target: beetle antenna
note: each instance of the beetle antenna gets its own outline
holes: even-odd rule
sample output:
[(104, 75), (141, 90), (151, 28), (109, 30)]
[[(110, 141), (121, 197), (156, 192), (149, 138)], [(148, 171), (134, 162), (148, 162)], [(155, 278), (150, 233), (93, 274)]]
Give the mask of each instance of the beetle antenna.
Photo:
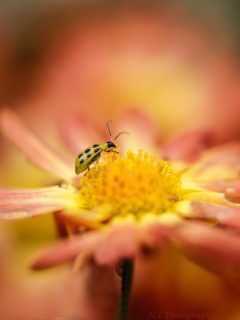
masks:
[(124, 131), (122, 132), (121, 132), (115, 137), (113, 141), (114, 141), (122, 134), (126, 134), (130, 135), (130, 133)]
[(107, 125), (107, 126), (110, 136), (112, 142), (112, 137), (110, 129), (108, 125), (109, 122), (114, 122), (111, 120), (109, 120), (106, 125)]

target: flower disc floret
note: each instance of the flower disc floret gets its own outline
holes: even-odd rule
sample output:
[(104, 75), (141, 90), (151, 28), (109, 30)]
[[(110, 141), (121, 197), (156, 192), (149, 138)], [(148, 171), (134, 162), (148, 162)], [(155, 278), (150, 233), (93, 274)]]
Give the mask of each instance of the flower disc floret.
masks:
[(178, 194), (181, 189), (181, 182), (179, 178), (173, 171), (171, 165), (167, 162), (160, 159), (156, 160), (156, 156), (149, 156), (147, 152), (139, 151), (137, 156), (132, 151), (128, 151), (127, 158), (121, 158), (115, 154), (106, 154), (102, 162), (89, 170), (85, 177), (80, 180), (82, 187), (79, 192), (84, 208), (94, 212), (102, 212), (106, 217), (110, 218), (117, 215), (124, 216), (128, 214), (132, 214), (138, 217), (151, 212), (156, 214), (160, 214), (169, 211), (174, 202), (178, 201)]

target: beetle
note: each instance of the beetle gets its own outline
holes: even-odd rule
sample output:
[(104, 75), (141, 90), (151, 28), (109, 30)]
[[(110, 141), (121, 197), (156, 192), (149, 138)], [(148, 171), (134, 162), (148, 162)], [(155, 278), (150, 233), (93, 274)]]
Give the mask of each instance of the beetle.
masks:
[(110, 119), (106, 124), (110, 135), (111, 141), (106, 142), (98, 144), (95, 144), (90, 147), (87, 148), (80, 153), (79, 154), (76, 159), (75, 164), (75, 172), (77, 175), (83, 172), (88, 169), (89, 171), (89, 167), (94, 161), (98, 162), (99, 158), (100, 158), (101, 152), (111, 152), (120, 153), (118, 152), (113, 150), (112, 148), (117, 148), (113, 141), (115, 141), (119, 136), (120, 135), (124, 133), (129, 134), (128, 132), (121, 132), (116, 136), (114, 140), (112, 140), (112, 137), (110, 129), (108, 125), (109, 122), (113, 122)]

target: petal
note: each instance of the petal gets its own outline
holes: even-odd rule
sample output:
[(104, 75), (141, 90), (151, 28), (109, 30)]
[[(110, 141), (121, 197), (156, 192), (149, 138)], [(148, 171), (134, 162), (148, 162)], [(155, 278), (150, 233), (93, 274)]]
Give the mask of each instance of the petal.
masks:
[(240, 180), (234, 181), (184, 181), (183, 179), (182, 184), (182, 189), (192, 191), (190, 190), (203, 191), (207, 191), (207, 190), (220, 193), (224, 193), (227, 196), (239, 197), (240, 195)]
[(0, 221), (13, 220), (28, 218), (42, 214), (51, 212), (61, 210), (69, 206), (75, 206), (78, 204), (76, 196), (68, 191), (57, 186), (47, 188), (31, 189), (10, 189), (5, 188), (0, 190)]
[(78, 208), (81, 207), (81, 202), (78, 202), (79, 206), (80, 207), (73, 208), (69, 208), (69, 207), (65, 210), (56, 213), (57, 219), (61, 221), (66, 225), (66, 223), (74, 229), (72, 230), (79, 230), (79, 226), (84, 227), (91, 230), (99, 230), (103, 228), (104, 226), (103, 224), (95, 219), (89, 219), (88, 216), (88, 211), (83, 211), (85, 210)]
[(97, 232), (89, 232), (83, 235), (72, 236), (71, 239), (64, 239), (60, 241), (52, 246), (43, 254), (37, 259), (32, 263), (32, 269), (42, 269), (54, 266), (74, 259), (83, 252), (87, 255), (91, 255), (92, 251), (94, 247), (102, 236), (101, 230)]
[(118, 224), (104, 230), (92, 232), (88, 232), (83, 235), (73, 236), (69, 241), (68, 239), (60, 241), (39, 258), (32, 264), (32, 269), (41, 269), (46, 268), (66, 262), (75, 259), (79, 254), (84, 253), (84, 256), (93, 256), (95, 260), (98, 264), (105, 264), (113, 265), (121, 259), (135, 256), (137, 248), (136, 233), (137, 235), (136, 227), (127, 221), (121, 224)]
[(225, 231), (217, 228), (211, 228), (201, 224), (190, 222), (186, 222), (178, 228), (172, 238), (175, 244), (191, 259), (209, 270), (222, 274), (227, 274), (231, 271), (236, 268), (240, 271), (240, 237), (233, 234), (229, 234)]
[(111, 227), (111, 228), (106, 231), (103, 236), (99, 241), (94, 249), (94, 257), (97, 263), (102, 264), (115, 264), (120, 260), (124, 258), (129, 258), (134, 257), (137, 251), (138, 242), (137, 239), (137, 227), (134, 219), (131, 220), (125, 219), (121, 222), (115, 223)]
[(220, 181), (223, 180), (238, 180), (239, 178), (240, 147), (240, 143), (236, 142), (231, 142), (204, 151), (200, 159), (194, 164), (189, 167), (181, 176), (182, 179), (207, 181), (212, 180)]
[(191, 132), (184, 135), (175, 140), (164, 147), (162, 157), (167, 160), (184, 160), (190, 162), (197, 160), (204, 149), (205, 150), (211, 144), (212, 136), (211, 132), (207, 131), (197, 131), (195, 132)]
[(175, 214), (169, 213), (165, 213), (161, 215), (148, 214), (141, 218), (139, 227), (141, 236), (141, 241), (144, 246), (149, 248), (152, 247), (157, 247), (162, 246), (173, 232), (178, 225), (182, 220)]
[[(233, 200), (228, 198), (223, 194), (222, 193), (208, 192), (193, 192), (184, 195), (180, 198), (183, 200), (198, 201), (204, 201), (210, 203), (216, 203), (227, 206), (235, 208), (240, 208), (240, 203), (238, 203), (230, 200)], [(236, 198), (234, 199), (238, 200), (240, 199)]]
[(240, 207), (239, 209), (212, 203), (192, 201), (183, 201), (178, 203), (175, 207), (176, 211), (183, 215), (184, 217), (195, 218), (213, 218), (219, 223), (226, 226), (233, 228), (240, 228)]
[[(156, 127), (152, 119), (138, 109), (130, 108), (125, 111), (118, 119), (116, 126), (116, 128), (113, 124), (114, 132), (126, 131), (130, 133), (130, 136), (122, 136), (116, 140), (117, 145), (120, 147), (120, 151), (125, 155), (130, 148), (133, 152), (137, 152), (138, 149), (142, 149), (152, 154), (159, 152), (157, 147), (158, 139), (158, 132)], [(113, 135), (116, 136), (116, 134)]]
[(59, 133), (62, 140), (75, 157), (83, 150), (92, 145), (97, 144), (110, 140), (106, 126), (104, 132), (101, 131), (95, 121), (90, 117), (83, 114), (76, 114), (74, 115), (66, 115), (60, 124), (59, 129)]
[(54, 150), (39, 137), (26, 126), (22, 122), (18, 115), (12, 111), (8, 109), (4, 109), (1, 114), (0, 123), (2, 131), (6, 137), (10, 140), (22, 151), (28, 156), (31, 161), (39, 167), (54, 174), (55, 175), (67, 181), (72, 181), (72, 177), (74, 176), (74, 164), (70, 162), (65, 159), (59, 154)]
[(122, 218), (116, 217), (111, 221), (112, 226), (105, 232), (103, 237), (99, 241), (94, 249), (94, 259), (100, 264), (115, 264), (120, 260), (124, 258), (132, 258), (136, 256), (143, 246), (149, 248), (153, 247), (155, 248), (164, 244), (174, 230), (183, 220), (175, 216), (176, 214), (167, 213), (160, 216), (149, 214), (140, 220), (140, 223), (137, 222), (134, 216), (128, 215), (130, 216)]
[(32, 269), (39, 269), (46, 268), (66, 262), (74, 259), (82, 253), (85, 260), (88, 257), (94, 257), (94, 259), (98, 264), (105, 265), (113, 265), (122, 259), (135, 257), (139, 251), (139, 245), (144, 245), (150, 247), (158, 247), (164, 243), (174, 231), (181, 220), (172, 218), (177, 216), (169, 213), (167, 218), (159, 217), (152, 219), (144, 219), (140, 225), (136, 222), (134, 218), (130, 216), (126, 218), (121, 218), (117, 217), (112, 220), (110, 226), (105, 229), (92, 232), (88, 232), (82, 235), (72, 236), (71, 239), (65, 239), (59, 242), (50, 248), (32, 264)]

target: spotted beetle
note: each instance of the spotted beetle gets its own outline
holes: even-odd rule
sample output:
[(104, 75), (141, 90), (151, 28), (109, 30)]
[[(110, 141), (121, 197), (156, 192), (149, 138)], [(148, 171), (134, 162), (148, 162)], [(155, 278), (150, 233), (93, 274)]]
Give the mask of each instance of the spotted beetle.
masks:
[[(113, 150), (112, 148), (116, 148), (116, 145), (112, 142), (114, 141), (122, 134), (124, 133), (129, 134), (128, 132), (121, 132), (114, 138), (116, 139), (110, 141), (98, 144), (95, 144), (88, 148), (82, 151), (77, 157), (75, 163), (75, 172), (77, 175), (83, 172), (88, 169), (89, 171), (89, 166), (95, 161), (99, 162), (98, 161), (102, 152), (111, 152), (120, 153), (118, 152)], [(110, 137), (112, 138), (111, 132), (108, 123), (113, 121), (109, 120), (106, 125), (109, 131)]]

